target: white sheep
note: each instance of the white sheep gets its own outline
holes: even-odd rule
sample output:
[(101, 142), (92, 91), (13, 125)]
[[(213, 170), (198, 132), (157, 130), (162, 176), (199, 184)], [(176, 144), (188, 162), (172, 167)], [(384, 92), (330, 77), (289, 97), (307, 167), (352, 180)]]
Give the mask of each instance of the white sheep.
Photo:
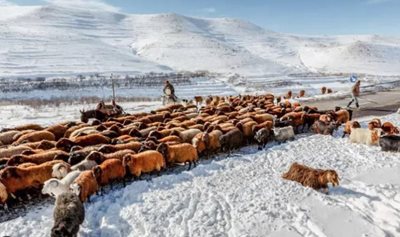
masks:
[(288, 140), (294, 140), (295, 134), (294, 135), (294, 130), (292, 126), (286, 126), (288, 127), (275, 128), (273, 129), (274, 139), (279, 142), (284, 142)]
[(79, 175), (82, 171), (72, 171), (62, 179), (61, 180), (54, 178), (47, 180), (44, 184), (42, 191), (43, 194), (48, 194), (54, 197), (56, 197), (61, 194), (69, 191), (69, 187), (73, 182)]
[(52, 177), (59, 179), (61, 179), (63, 178), (70, 172), (71, 168), (64, 163), (56, 163), (52, 168)]
[(379, 141), (379, 138), (381, 134), (381, 129), (377, 129), (371, 130), (367, 128), (353, 128), (352, 127), (350, 137), (349, 135), (350, 142), (355, 143), (370, 145), (378, 145)]
[(75, 171), (76, 170), (82, 171), (87, 170), (89, 170), (98, 165), (95, 161), (91, 160), (85, 160), (87, 159), (83, 160), (77, 164), (71, 167), (71, 170)]

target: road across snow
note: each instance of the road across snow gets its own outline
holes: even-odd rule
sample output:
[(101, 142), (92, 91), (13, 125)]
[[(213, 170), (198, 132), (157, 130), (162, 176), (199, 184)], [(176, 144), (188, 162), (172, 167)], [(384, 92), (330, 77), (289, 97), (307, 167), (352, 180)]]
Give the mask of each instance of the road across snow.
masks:
[[(295, 141), (284, 144), (270, 144), (267, 150), (259, 151), (253, 146), (244, 148), (227, 159), (225, 154), (210, 160), (204, 160), (195, 168), (186, 172), (182, 167), (173, 172), (152, 179), (134, 182), (125, 187), (110, 191), (106, 195), (94, 197), (91, 204), (85, 204), (86, 212), (86, 219), (80, 231), (80, 236), (268, 236), (400, 236), (400, 153), (381, 152), (379, 147), (369, 147), (362, 145), (350, 144), (347, 138), (341, 139), (339, 132), (335, 137), (318, 135), (299, 135)], [(282, 173), (295, 161), (314, 167), (336, 169), (341, 177), (341, 186), (330, 189), (329, 196), (281, 178)], [(21, 236), (47, 236), (52, 226), (52, 215), (53, 205), (47, 204), (42, 207), (34, 207), (24, 216), (0, 224), (0, 235)], [(382, 119), (400, 125), (400, 114), (393, 114)]]

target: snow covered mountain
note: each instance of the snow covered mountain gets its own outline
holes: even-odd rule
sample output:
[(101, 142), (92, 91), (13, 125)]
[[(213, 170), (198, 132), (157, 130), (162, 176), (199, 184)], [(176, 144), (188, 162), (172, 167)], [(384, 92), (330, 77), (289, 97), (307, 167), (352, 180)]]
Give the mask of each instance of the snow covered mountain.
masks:
[(379, 75), (400, 75), (400, 39), (375, 36), (354, 36), (316, 37), (296, 36), (268, 31), (251, 23), (236, 19), (220, 18), (209, 19), (188, 17), (175, 14), (134, 15), (122, 13), (113, 7), (100, 6), (65, 4), (69, 1), (52, 1), (44, 6), (19, 6), (0, 3), (0, 46), (0, 77), (64, 75), (104, 72), (139, 73), (154, 71), (158, 72), (178, 70), (206, 70), (219, 73), (238, 73), (244, 75), (286, 74), (304, 72), (345, 73), (363, 73)]

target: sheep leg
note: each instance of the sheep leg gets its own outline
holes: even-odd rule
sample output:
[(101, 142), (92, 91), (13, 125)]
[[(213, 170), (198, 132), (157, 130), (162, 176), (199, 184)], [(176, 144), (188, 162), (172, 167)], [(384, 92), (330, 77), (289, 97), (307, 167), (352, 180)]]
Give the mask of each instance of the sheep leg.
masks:
[(193, 161), (194, 165), (195, 168), (197, 165), (197, 161)]
[(346, 135), (346, 133), (344, 131), (342, 137), (343, 139)]
[(192, 169), (191, 168), (191, 166), (192, 162), (190, 161), (188, 162), (189, 164), (188, 170)]
[[(87, 201), (88, 199), (88, 203), (91, 203), (90, 196), (88, 196)], [(96, 190), (96, 192), (97, 192), (97, 191)], [(97, 196), (97, 193), (96, 194)]]
[(124, 187), (126, 187), (126, 181), (125, 177), (122, 178), (123, 186)]

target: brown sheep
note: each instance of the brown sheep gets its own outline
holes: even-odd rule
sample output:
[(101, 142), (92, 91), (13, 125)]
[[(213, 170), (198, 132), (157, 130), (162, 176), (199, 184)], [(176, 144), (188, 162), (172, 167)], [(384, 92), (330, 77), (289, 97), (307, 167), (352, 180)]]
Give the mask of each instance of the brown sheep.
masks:
[(237, 125), (236, 123), (236, 127), (242, 131), (244, 137), (247, 142), (248, 143), (249, 143), (253, 140), (254, 136), (254, 132), (253, 127), (258, 125), (257, 122), (253, 121), (249, 121), (249, 122), (242, 124), (244, 123), (240, 122)]
[(14, 136), (20, 133), (20, 131), (16, 130), (12, 130), (8, 131), (0, 133), (0, 140), (1, 144), (6, 145), (12, 144), (14, 141)]
[(65, 132), (67, 131), (69, 127), (66, 125), (61, 124), (57, 124), (52, 126), (51, 126), (47, 128), (46, 127), (46, 131), (53, 133), (54, 136), (56, 141), (63, 137), (64, 137)]
[(53, 160), (56, 156), (60, 156), (61, 155), (66, 157), (70, 156), (66, 152), (58, 150), (48, 150), (50, 151), (46, 151), (35, 154), (29, 155), (18, 155), (14, 156), (7, 162), (7, 166), (14, 166), (27, 162), (38, 164), (40, 164)]
[(194, 166), (195, 167), (196, 167), (198, 158), (198, 154), (196, 149), (193, 145), (186, 143), (179, 144), (173, 145), (169, 145), (165, 143), (161, 143), (157, 148), (157, 152), (158, 151), (163, 155), (166, 160), (167, 165), (178, 163), (189, 163), (188, 171), (190, 169), (193, 162)]
[(288, 124), (292, 126), (295, 130), (295, 131), (299, 131), (299, 127), (302, 126), (304, 127), (304, 116), (305, 112), (289, 112), (280, 118), (280, 121), (283, 122), (288, 122)]
[(130, 174), (138, 178), (144, 173), (156, 172), (159, 174), (161, 170), (166, 168), (166, 162), (163, 156), (160, 152), (152, 150), (148, 150), (150, 151), (146, 151), (136, 154), (127, 154), (123, 159), (123, 166), (126, 167)]
[(117, 159), (122, 160), (123, 157), (128, 154), (135, 154), (135, 152), (131, 150), (127, 149), (123, 150), (117, 151), (116, 152), (107, 154), (103, 154), (99, 152), (95, 151), (92, 152), (84, 159), (88, 160), (92, 160), (96, 162), (98, 164), (100, 164), (106, 160), (111, 159)]
[(106, 160), (101, 164), (97, 166), (92, 169), (93, 173), (96, 178), (98, 185), (103, 186), (110, 184), (112, 189), (112, 182), (115, 181), (123, 181), (123, 185), (125, 186), (125, 180), (124, 178), (126, 174), (126, 171), (121, 160), (117, 159), (110, 159)]
[(46, 181), (52, 177), (53, 167), (55, 164), (62, 163), (66, 163), (62, 161), (50, 161), (39, 165), (33, 166), (26, 168), (22, 168), (13, 166), (7, 167), (0, 172), (0, 183), (6, 188), (7, 192), (6, 194), (0, 190), (0, 196), (2, 196), (2, 200), (0, 200), (0, 203), (5, 203), (8, 198), (8, 194), (14, 195), (16, 192), (27, 189), (32, 188), (39, 188)]
[(332, 183), (333, 186), (339, 186), (339, 177), (335, 170), (327, 170), (315, 169), (299, 164), (295, 162), (291, 166), (288, 172), (283, 174), (283, 178), (288, 180), (295, 181), (300, 183), (304, 186), (314, 188), (312, 189), (318, 190), (323, 189), (324, 193), (328, 193), (328, 183)]
[(18, 138), (18, 140), (14, 141), (13, 144), (16, 145), (20, 144), (24, 142), (36, 142), (44, 140), (53, 141), (55, 141), (55, 137), (53, 133), (46, 131), (36, 131), (34, 132), (33, 132), (25, 134)]
[(29, 147), (24, 145), (21, 145), (17, 146), (12, 146), (8, 148), (1, 148), (0, 151), (0, 158), (8, 158), (13, 156), (14, 155), (19, 155), (23, 153), (25, 151), (32, 151), (32, 148)]
[(326, 94), (327, 90), (327, 89), (324, 85), (321, 89), (321, 94)]
[(382, 126), (381, 120), (377, 118), (375, 118), (371, 120), (368, 124), (368, 128), (371, 130), (373, 130), (377, 128), (381, 128)]
[(72, 147), (76, 145), (84, 147), (87, 146), (91, 146), (101, 144), (106, 144), (110, 143), (110, 138), (100, 134), (88, 134), (90, 135), (81, 136), (74, 139), (70, 139), (64, 138), (60, 139), (56, 144), (56, 148), (69, 152)]
[(90, 196), (98, 192), (98, 184), (96, 178), (91, 170), (82, 171), (82, 172), (74, 181), (70, 186), (71, 191), (80, 197), (81, 202), (85, 202), (87, 199), (89, 203), (90, 201)]
[(99, 152), (106, 153), (110, 153), (117, 152), (117, 151), (129, 149), (135, 152), (138, 152), (142, 144), (140, 142), (132, 141), (134, 142), (130, 142), (121, 144), (109, 145), (111, 144), (102, 145), (98, 150)]
[(334, 93), (332, 92), (334, 91), (330, 88), (328, 88), (326, 92), (328, 94)]
[(22, 145), (27, 146), (33, 149), (37, 149), (48, 150), (54, 148), (56, 144), (56, 142), (54, 141), (42, 140), (44, 141), (35, 142), (25, 143)]
[(168, 136), (162, 138), (157, 141), (160, 143), (182, 143), (182, 139), (180, 137), (172, 135)]
[(335, 121), (338, 126), (347, 122), (351, 120), (351, 116), (349, 111), (345, 109), (341, 109), (337, 111), (332, 113), (333, 117)]
[[(209, 142), (209, 134), (205, 132), (203, 132), (195, 135), (195, 136), (192, 140), (192, 144), (196, 149), (198, 154), (200, 155), (206, 152), (207, 146), (207, 145)], [(208, 153), (207, 156), (208, 158)]]
[(395, 127), (392, 123), (388, 122), (385, 122), (383, 123), (381, 128), (382, 128), (383, 133), (390, 135), (398, 134), (400, 133), (399, 128)]

